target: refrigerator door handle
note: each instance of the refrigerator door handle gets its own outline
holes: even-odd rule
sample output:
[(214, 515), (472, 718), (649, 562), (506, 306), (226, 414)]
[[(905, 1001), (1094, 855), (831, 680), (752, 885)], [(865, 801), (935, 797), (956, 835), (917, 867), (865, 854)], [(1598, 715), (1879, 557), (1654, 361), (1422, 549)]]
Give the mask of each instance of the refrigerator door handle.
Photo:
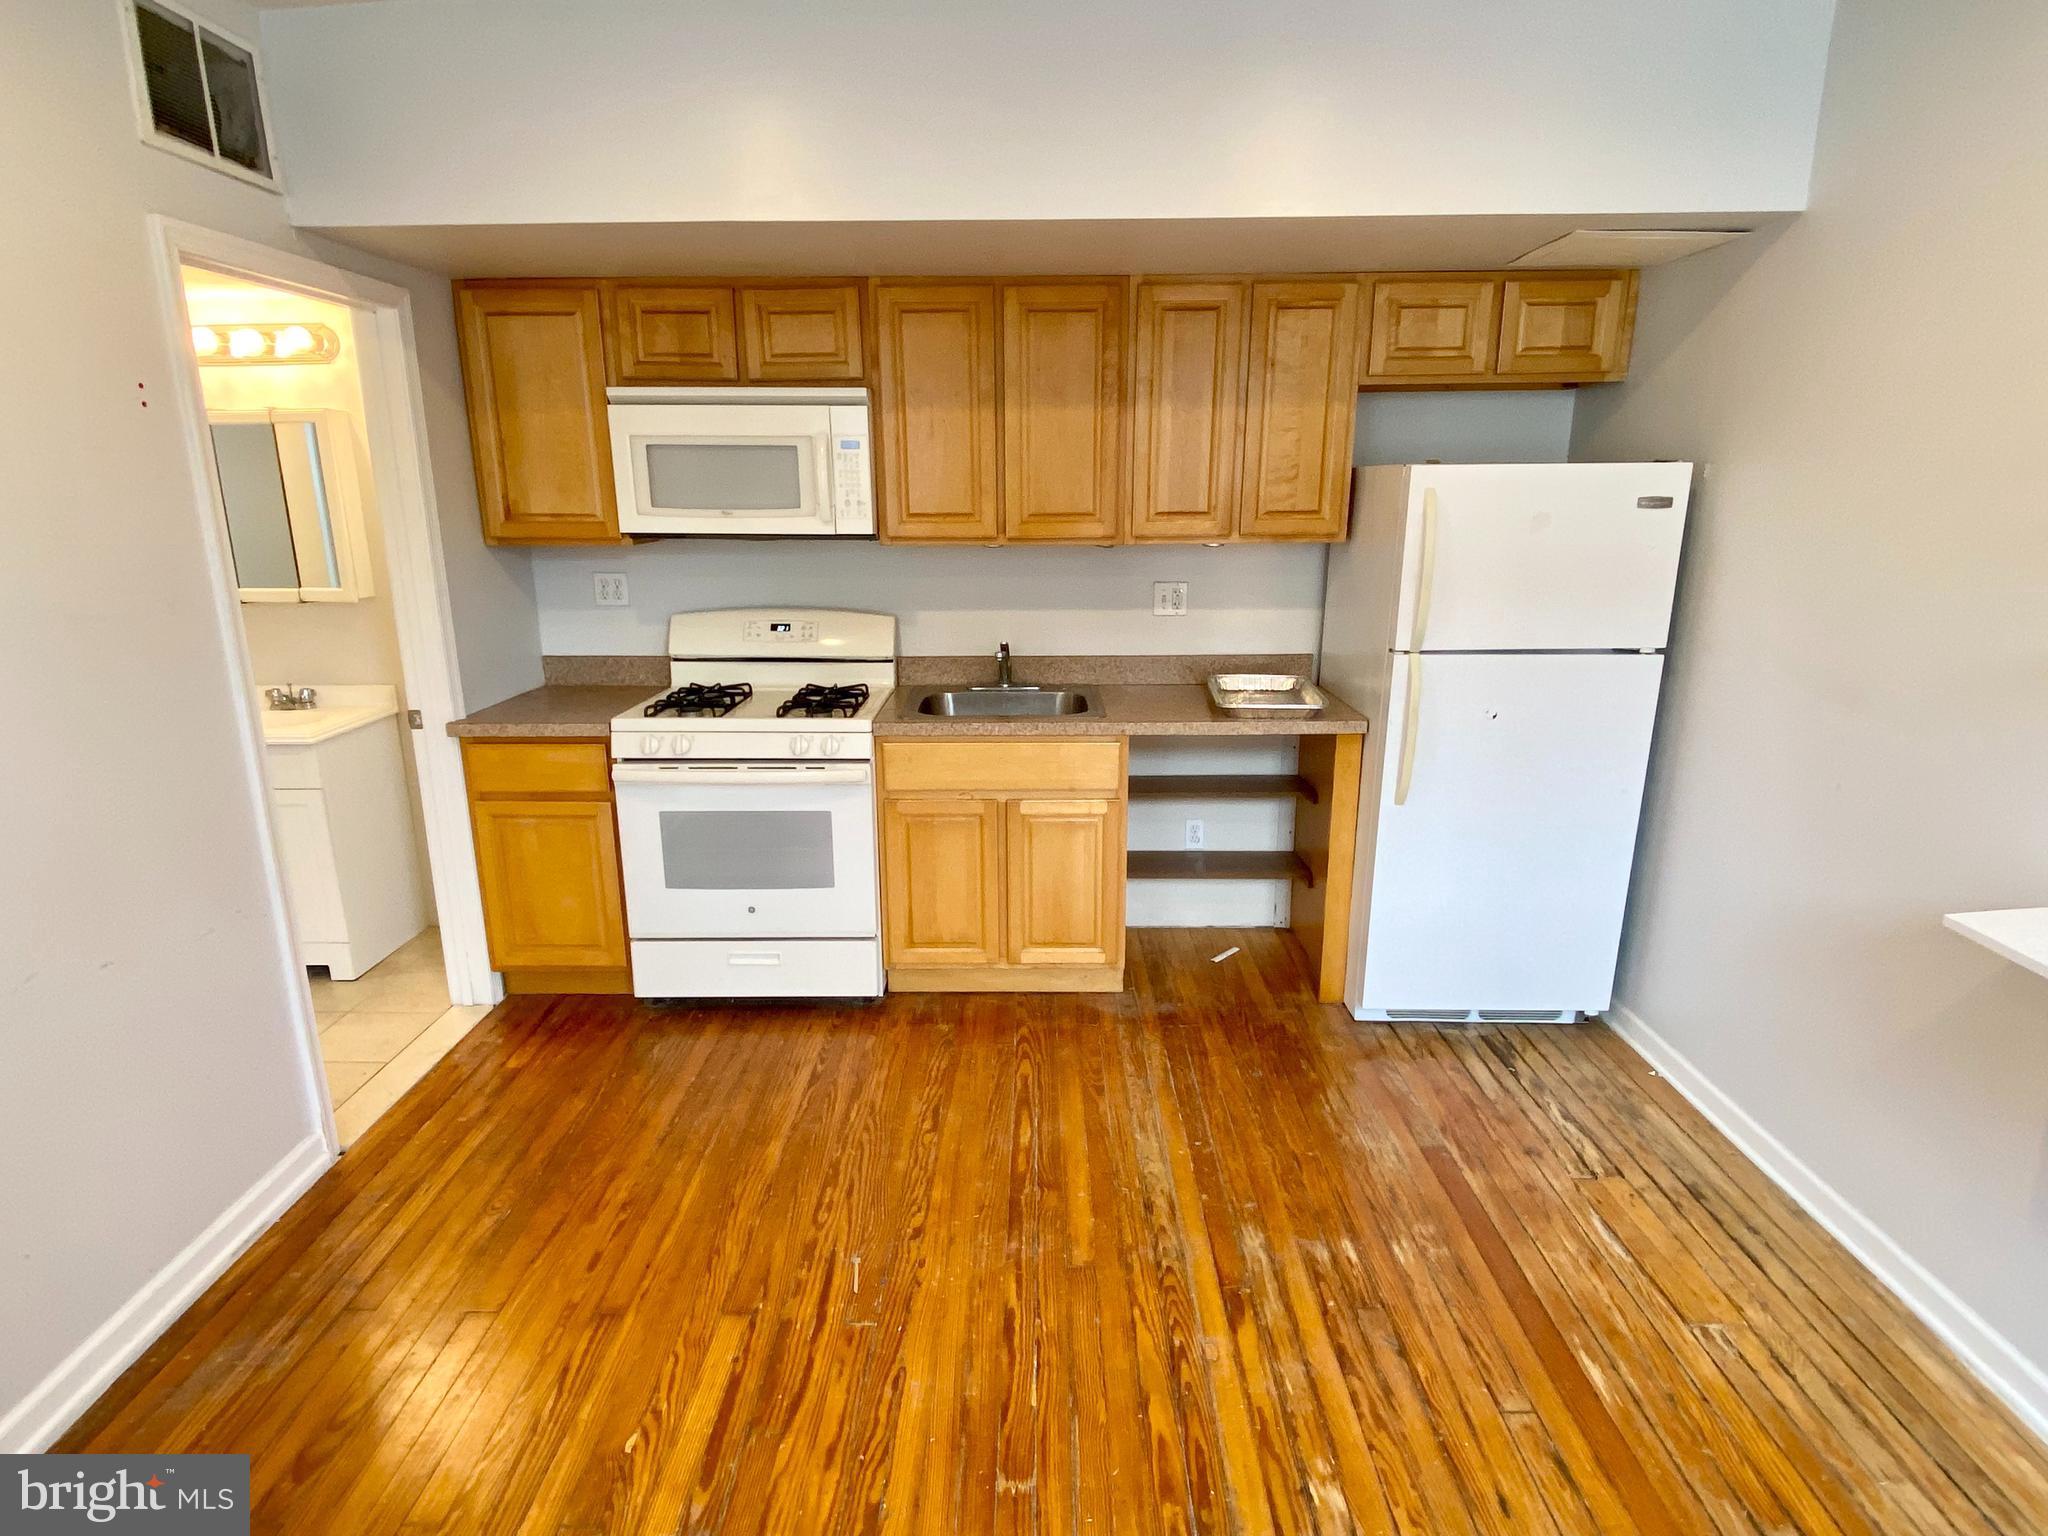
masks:
[(1424, 647), (1433, 586), (1436, 555), (1438, 512), (1438, 491), (1434, 487), (1424, 489), (1418, 577), (1411, 622), (1410, 650), (1421, 651)]
[(1407, 687), (1403, 715), (1403, 732), (1394, 793), (1394, 805), (1405, 805), (1412, 784), (1416, 743), (1419, 720), (1419, 705), (1422, 677), (1422, 656), (1412, 651), (1407, 658), (1408, 668)]

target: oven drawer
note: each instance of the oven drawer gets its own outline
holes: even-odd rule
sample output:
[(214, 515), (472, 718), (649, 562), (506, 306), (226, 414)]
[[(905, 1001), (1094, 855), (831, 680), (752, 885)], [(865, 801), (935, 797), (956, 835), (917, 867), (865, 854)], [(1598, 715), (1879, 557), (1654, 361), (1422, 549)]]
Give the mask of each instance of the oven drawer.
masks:
[(880, 948), (878, 940), (656, 940), (631, 943), (634, 989), (636, 996), (724, 998), (783, 997), (800, 998), (881, 996), (884, 987)]

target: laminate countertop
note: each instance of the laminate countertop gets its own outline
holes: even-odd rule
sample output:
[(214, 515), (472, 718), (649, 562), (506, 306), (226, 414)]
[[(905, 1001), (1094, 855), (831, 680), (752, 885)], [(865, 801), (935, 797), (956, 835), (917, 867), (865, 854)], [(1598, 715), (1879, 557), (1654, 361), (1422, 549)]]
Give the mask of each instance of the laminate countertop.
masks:
[[(939, 737), (1037, 735), (1234, 736), (1287, 736), (1361, 734), (1370, 729), (1367, 717), (1333, 696), (1330, 706), (1317, 714), (1245, 719), (1216, 710), (1202, 684), (1121, 684), (1075, 680), (1064, 684), (1088, 695), (1092, 705), (1085, 714), (1053, 717), (982, 719), (920, 715), (917, 701), (931, 689), (968, 686), (981, 679), (970, 676), (955, 680), (927, 679), (898, 688), (875, 717), (876, 737), (935, 736)], [(464, 738), (603, 738), (609, 734), (611, 718), (644, 701), (654, 689), (645, 685), (549, 684), (477, 711), (448, 725), (449, 735)]]
[(608, 738), (612, 717), (646, 701), (657, 688), (646, 685), (551, 684), (519, 694), (448, 724), (448, 735), (466, 738)]
[(896, 689), (874, 721), (877, 738), (1041, 735), (1176, 736), (1287, 736), (1364, 734), (1370, 727), (1366, 716), (1332, 695), (1330, 705), (1317, 713), (1252, 719), (1217, 710), (1203, 685), (1187, 683), (1133, 684), (1072, 681), (1061, 684), (1087, 695), (1091, 707), (1084, 714), (1030, 718), (978, 718), (922, 715), (916, 709), (922, 695), (937, 688), (969, 686), (979, 679), (965, 678), (955, 681), (926, 680)]

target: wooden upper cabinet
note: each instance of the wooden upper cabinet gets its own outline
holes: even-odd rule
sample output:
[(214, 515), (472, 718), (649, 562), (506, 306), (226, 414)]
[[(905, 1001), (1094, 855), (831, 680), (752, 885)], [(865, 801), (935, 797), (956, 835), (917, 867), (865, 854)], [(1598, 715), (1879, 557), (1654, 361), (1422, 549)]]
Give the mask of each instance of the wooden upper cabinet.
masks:
[(1002, 501), (1004, 532), (1011, 541), (1111, 542), (1121, 528), (1124, 282), (1101, 282), (1006, 286), (1003, 291), (1002, 376)]
[(457, 320), (481, 515), (489, 542), (539, 544), (617, 542), (619, 535), (606, 411), (603, 321), (598, 283), (518, 284), (457, 284)]
[(741, 367), (746, 381), (762, 383), (856, 383), (864, 377), (859, 288), (851, 284), (829, 286), (743, 287), (739, 290)]
[(1059, 965), (1120, 966), (1123, 960), (1125, 839), (1122, 801), (1106, 799), (1015, 800), (1005, 804), (1004, 862), (1006, 867), (1005, 936), (1007, 961), (1018, 966)]
[(998, 485), (997, 358), (997, 298), (994, 284), (929, 285), (884, 283), (873, 291), (875, 428), (881, 537), (888, 541), (995, 543), (1002, 533)]
[(1133, 539), (1229, 539), (1235, 528), (1245, 379), (1244, 348), (1249, 292), (1247, 284), (1147, 282), (1137, 284), (1134, 330), (1129, 531)]
[(1625, 376), (1632, 337), (1637, 273), (1631, 271), (1589, 276), (1514, 276), (1503, 281), (1498, 371), (1506, 377), (1594, 382)]
[(735, 382), (740, 378), (734, 289), (727, 286), (687, 286), (619, 281), (609, 285), (615, 383), (623, 385)]
[(1449, 278), (1377, 279), (1371, 285), (1365, 377), (1368, 382), (1477, 379), (1493, 372), (1500, 310), (1500, 283), (1496, 278)]
[(1342, 538), (1346, 527), (1359, 352), (1357, 284), (1347, 281), (1289, 281), (1252, 284), (1244, 459), (1237, 532), (1247, 538), (1328, 540)]

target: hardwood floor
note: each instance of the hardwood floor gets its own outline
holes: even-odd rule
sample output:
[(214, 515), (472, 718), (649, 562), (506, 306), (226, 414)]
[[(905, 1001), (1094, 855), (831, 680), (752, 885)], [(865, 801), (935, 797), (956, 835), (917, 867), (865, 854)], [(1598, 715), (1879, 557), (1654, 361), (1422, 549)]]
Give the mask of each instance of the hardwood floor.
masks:
[(903, 995), (853, 1008), (650, 1008), (626, 999), (514, 999), (481, 1024), (92, 1409), (61, 1449), (244, 1450), (252, 1456), (257, 1531), (1261, 1533), (2022, 1533), (2048, 1530), (2048, 1458), (1931, 1337), (1619, 1042), (1599, 1027), (1381, 1028), (1323, 1006), (1282, 933), (1134, 932), (1124, 995)]

